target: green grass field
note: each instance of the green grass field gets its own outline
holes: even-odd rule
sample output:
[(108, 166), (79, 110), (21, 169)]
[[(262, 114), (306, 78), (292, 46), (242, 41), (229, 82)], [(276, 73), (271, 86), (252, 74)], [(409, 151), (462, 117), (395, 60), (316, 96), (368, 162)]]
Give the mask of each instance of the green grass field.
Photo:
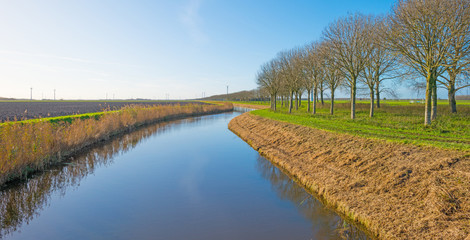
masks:
[(356, 120), (350, 120), (350, 104), (345, 101), (335, 102), (335, 113), (332, 117), (329, 113), (329, 102), (325, 102), (323, 107), (320, 103), (317, 109), (317, 114), (307, 113), (305, 100), (300, 110), (294, 110), (292, 114), (288, 114), (288, 109), (284, 107), (275, 112), (268, 109), (252, 111), (252, 114), (276, 120), (283, 121), (329, 131), (350, 134), (363, 137), (371, 138), (384, 139), (390, 141), (405, 143), (409, 143), (421, 146), (432, 146), (441, 148), (462, 150), (466, 151), (470, 151), (470, 101), (458, 101), (457, 106), (458, 114), (450, 114), (448, 105), (442, 100), (438, 106), (438, 118), (428, 127), (424, 127), (424, 104), (402, 101), (384, 101), (381, 108), (376, 110), (373, 118), (369, 118), (369, 104), (360, 101), (357, 105)]

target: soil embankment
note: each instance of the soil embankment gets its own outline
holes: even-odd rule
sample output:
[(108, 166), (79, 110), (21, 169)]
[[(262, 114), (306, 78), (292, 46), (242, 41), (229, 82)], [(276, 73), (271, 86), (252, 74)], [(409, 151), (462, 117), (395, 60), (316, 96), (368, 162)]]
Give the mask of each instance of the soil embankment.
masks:
[(359, 222), (380, 239), (470, 239), (470, 157), (468, 153), (434, 148), (426, 148), (371, 139), (367, 139), (344, 134), (340, 134), (272, 120), (246, 113), (233, 119), (229, 124), (229, 128), (263, 155), (286, 171), (308, 189), (316, 193), (333, 209), (355, 221)]

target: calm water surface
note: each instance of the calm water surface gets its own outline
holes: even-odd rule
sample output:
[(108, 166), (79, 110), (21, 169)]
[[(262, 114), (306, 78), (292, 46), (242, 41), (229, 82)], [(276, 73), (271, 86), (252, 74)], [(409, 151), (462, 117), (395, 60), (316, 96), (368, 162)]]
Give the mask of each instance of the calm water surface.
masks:
[(363, 233), (326, 208), (234, 134), (227, 129), (228, 122), (240, 113), (235, 112), (188, 119), (147, 127), (94, 148), (24, 182), (10, 186), (0, 192), (0, 233), (3, 239), (298, 239), (367, 239)]

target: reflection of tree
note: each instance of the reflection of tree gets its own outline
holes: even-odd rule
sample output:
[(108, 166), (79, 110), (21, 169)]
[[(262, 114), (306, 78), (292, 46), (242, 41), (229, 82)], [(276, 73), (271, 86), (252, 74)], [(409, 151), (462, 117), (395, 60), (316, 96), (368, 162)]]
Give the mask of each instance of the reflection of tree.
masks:
[(190, 123), (195, 121), (204, 120), (204, 117), (174, 121), (170, 123), (162, 123), (149, 126), (121, 136), (93, 148), (83, 153), (70, 158), (69, 162), (54, 166), (47, 170), (38, 174), (27, 181), (13, 184), (4, 188), (0, 193), (0, 238), (17, 230), (22, 224), (30, 222), (35, 216), (39, 215), (42, 209), (48, 206), (52, 194), (60, 194), (62, 197), (66, 192), (67, 188), (78, 186), (81, 180), (101, 166), (107, 166), (113, 163), (113, 157), (117, 155), (122, 154), (134, 148), (138, 143), (154, 134), (169, 130), (176, 125), (173, 123)]
[(263, 178), (269, 180), (272, 185), (272, 187), (281, 199), (290, 201), (296, 205), (301, 214), (312, 222), (312, 226), (315, 239), (369, 239), (364, 233), (351, 224), (342, 219), (333, 212), (325, 207), (316, 199), (301, 187), (288, 176), (270, 162), (263, 157), (259, 156), (257, 160), (257, 168)]

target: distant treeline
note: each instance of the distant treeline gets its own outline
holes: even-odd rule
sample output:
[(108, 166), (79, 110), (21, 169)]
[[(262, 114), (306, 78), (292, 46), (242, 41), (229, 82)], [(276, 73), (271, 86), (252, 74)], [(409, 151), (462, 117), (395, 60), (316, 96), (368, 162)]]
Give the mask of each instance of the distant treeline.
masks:
[(269, 95), (259, 90), (254, 89), (256, 90), (241, 91), (227, 94), (214, 95), (209, 97), (199, 99), (201, 100), (205, 100), (226, 101), (224, 100), (233, 101), (256, 101), (269, 100)]
[(470, 95), (459, 95), (461, 96), (456, 96), (456, 99), (459, 100), (470, 100)]

